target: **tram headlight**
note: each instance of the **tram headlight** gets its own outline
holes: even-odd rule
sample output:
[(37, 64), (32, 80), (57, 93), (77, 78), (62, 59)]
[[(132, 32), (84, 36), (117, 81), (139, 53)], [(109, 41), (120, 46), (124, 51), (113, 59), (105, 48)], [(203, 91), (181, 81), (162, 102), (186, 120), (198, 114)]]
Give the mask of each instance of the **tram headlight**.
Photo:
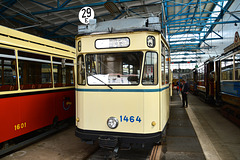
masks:
[(156, 43), (155, 41), (155, 37), (153, 36), (148, 36), (147, 39), (147, 46), (151, 48), (154, 48)]
[(110, 129), (114, 129), (117, 128), (119, 121), (118, 123), (118, 119), (114, 117), (110, 117), (109, 119), (108, 117), (107, 124)]

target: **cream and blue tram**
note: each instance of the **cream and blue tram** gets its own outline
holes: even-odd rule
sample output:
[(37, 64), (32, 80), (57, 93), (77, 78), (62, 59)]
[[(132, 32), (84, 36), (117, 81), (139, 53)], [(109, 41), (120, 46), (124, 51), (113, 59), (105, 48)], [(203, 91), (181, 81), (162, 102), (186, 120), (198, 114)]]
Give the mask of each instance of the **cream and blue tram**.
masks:
[[(156, 30), (156, 24), (151, 26), (150, 21), (156, 22), (156, 19), (127, 19), (104, 22), (90, 26), (84, 29), (80, 27), (79, 35), (76, 38), (77, 60), (77, 74), (76, 97), (76, 136), (87, 142), (99, 141), (100, 147), (132, 146), (152, 144), (160, 142), (162, 134), (166, 127), (169, 117), (169, 78), (170, 62), (168, 61), (170, 54), (168, 45), (165, 39), (159, 30)], [(131, 28), (125, 27), (131, 24)]]

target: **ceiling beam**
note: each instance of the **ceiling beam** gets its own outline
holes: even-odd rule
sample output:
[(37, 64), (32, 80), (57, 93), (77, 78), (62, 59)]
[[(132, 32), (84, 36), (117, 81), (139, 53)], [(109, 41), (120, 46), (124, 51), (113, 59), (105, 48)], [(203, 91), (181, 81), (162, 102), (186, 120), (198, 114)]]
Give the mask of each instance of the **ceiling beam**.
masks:
[(8, 0), (10, 1), (5, 1), (6, 4), (7, 3), (8, 4), (3, 5), (5, 4), (3, 4), (4, 2), (2, 2), (0, 2), (0, 6), (2, 6), (2, 8), (0, 10), (0, 14), (1, 14), (13, 6), (17, 1), (18, 0)]
[[(221, 21), (219, 20), (223, 18), (224, 14), (232, 4), (234, 0), (228, 0), (227, 4), (224, 6), (224, 10), (222, 9), (221, 8), (221, 13), (219, 14), (217, 19), (215, 21), (211, 26), (208, 31), (205, 35), (203, 39), (206, 39), (211, 32), (212, 34), (212, 32), (214, 28), (217, 24), (225, 24), (230, 23), (235, 21), (228, 21), (225, 23), (218, 22)], [(201, 44), (205, 41), (201, 41), (203, 42), (200, 42), (199, 46), (200, 48)], [(240, 20), (236, 21), (238, 22), (234, 22), (236, 23), (240, 23)]]
[(194, 59), (200, 59), (202, 57), (195, 57), (190, 56), (186, 57), (171, 57), (171, 60), (180, 60), (178, 59), (184, 60), (191, 59), (189, 60)]
[[(202, 39), (187, 39), (183, 40), (179, 40), (173, 41), (169, 41), (169, 43), (183, 42), (191, 42), (198, 41), (202, 41)], [(210, 38), (204, 39), (205, 41), (212, 40), (216, 40), (223, 39), (223, 37), (218, 37), (220, 38)], [(187, 44), (190, 45), (191, 45), (191, 43)], [(185, 45), (186, 45), (186, 44), (185, 43)]]
[(171, 25), (167, 27), (171, 28), (175, 28), (187, 26), (198, 26), (202, 27), (208, 25), (224, 24), (235, 23), (240, 23), (240, 21), (221, 21), (223, 22), (218, 22), (208, 23), (204, 23), (196, 24), (198, 23), (194, 24), (180, 25), (175, 25), (171, 26)]
[(187, 47), (197, 45), (200, 43), (192, 43), (184, 44), (186, 43), (182, 44), (170, 44), (170, 47), (181, 46)]
[[(196, 15), (200, 14), (198, 15), (205, 14), (218, 13), (221, 11), (217, 11), (209, 12), (211, 11), (207, 12), (209, 11), (205, 11), (203, 12), (196, 12)], [(191, 12), (187, 13), (184, 13), (178, 15), (180, 16), (189, 16), (194, 14)], [(169, 15), (169, 17), (173, 17), (176, 15)]]
[[(240, 21), (240, 18), (235, 15), (232, 13), (228, 11), (229, 6), (227, 4), (226, 6), (228, 7), (224, 7), (218, 4), (217, 2), (220, 2), (218, 1), (216, 2), (215, 0), (211, 0), (213, 3), (221, 8), (222, 11), (223, 9), (223, 11), (228, 13), (238, 20)], [(228, 3), (230, 3), (230, 4), (234, 2), (231, 0), (229, 0)]]
[(54, 7), (44, 4), (40, 2), (33, 0), (29, 0), (32, 2), (40, 5), (51, 9), (54, 9)]
[(170, 35), (175, 35), (188, 34), (198, 34), (205, 33), (208, 31), (181, 31), (181, 32), (167, 33)]
[(183, 10), (188, 6), (189, 6), (189, 3), (190, 5), (193, 0), (189, 0), (191, 1), (185, 5), (177, 14), (174, 14), (176, 15), (166, 22), (170, 21), (175, 18), (179, 16), (180, 12), (181, 14)]
[(199, 63), (196, 61), (174, 61), (170, 63), (173, 64), (180, 64), (189, 63), (187, 64), (192, 63)]
[[(194, 55), (198, 56), (196, 55), (202, 55), (206, 53), (203, 52), (198, 52), (194, 53), (187, 53), (173, 54), (169, 55), (172, 56), (183, 56)], [(171, 51), (171, 53), (172, 53), (172, 52)]]
[[(40, 14), (55, 12), (57, 12), (67, 10), (79, 9), (87, 6), (90, 7), (99, 6), (103, 6), (106, 2), (105, 0), (104, 2), (100, 2), (96, 3), (86, 4), (74, 6), (68, 7), (55, 8), (48, 10), (44, 10), (36, 12), (32, 12), (33, 15)], [(138, 1), (136, 0), (115, 0), (112, 2), (117, 3), (122, 3), (127, 2)]]
[[(173, 5), (168, 5), (165, 7), (174, 7), (183, 6), (190, 5), (194, 5), (199, 4), (195, 2), (189, 3), (176, 3), (175, 1), (171, 0), (165, 0), (165, 2), (174, 3)], [(205, 4), (214, 3), (208, 0), (207, 1), (203, 1), (200, 3)], [(216, 0), (219, 2), (224, 2), (227, 0)]]

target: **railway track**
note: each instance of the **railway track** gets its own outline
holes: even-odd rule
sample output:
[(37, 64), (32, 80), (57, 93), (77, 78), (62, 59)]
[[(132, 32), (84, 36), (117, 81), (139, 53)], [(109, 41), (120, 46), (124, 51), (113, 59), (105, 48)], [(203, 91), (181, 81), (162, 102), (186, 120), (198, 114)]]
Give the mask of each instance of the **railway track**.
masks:
[(112, 149), (108, 149), (100, 148), (94, 153), (87, 158), (87, 160), (137, 160), (160, 160), (163, 154), (162, 153), (162, 145), (156, 145), (151, 148), (137, 149), (124, 150), (120, 149), (117, 153)]

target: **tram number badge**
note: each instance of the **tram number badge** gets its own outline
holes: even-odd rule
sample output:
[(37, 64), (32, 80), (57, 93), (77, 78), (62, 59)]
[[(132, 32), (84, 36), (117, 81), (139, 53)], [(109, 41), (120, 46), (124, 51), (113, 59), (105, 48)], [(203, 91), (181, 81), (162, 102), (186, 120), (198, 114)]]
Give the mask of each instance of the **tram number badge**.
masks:
[(90, 7), (86, 7), (82, 8), (79, 12), (79, 18), (80, 22), (84, 24), (88, 24), (90, 19), (94, 19), (94, 10)]
[(17, 124), (14, 125), (14, 130), (17, 131), (27, 127), (27, 123), (25, 122)]
[(69, 110), (70, 106), (71, 108), (72, 102), (70, 101), (70, 97), (64, 97), (63, 100), (63, 108), (65, 111)]
[(125, 115), (126, 116), (122, 116), (121, 114), (120, 118), (120, 122), (132, 122), (130, 123), (139, 122), (140, 124), (141, 120), (142, 122), (141, 117), (137, 116), (129, 116), (129, 117)]

